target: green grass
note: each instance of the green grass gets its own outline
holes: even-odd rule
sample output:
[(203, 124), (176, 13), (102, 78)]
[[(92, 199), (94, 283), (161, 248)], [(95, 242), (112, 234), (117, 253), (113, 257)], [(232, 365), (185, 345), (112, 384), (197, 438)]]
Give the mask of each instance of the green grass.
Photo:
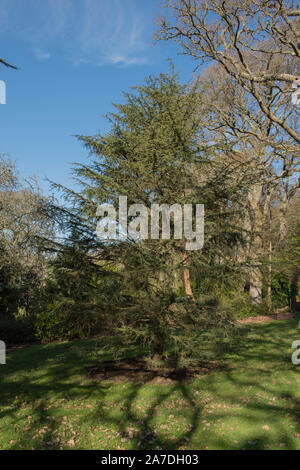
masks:
[(188, 382), (152, 383), (139, 384), (127, 382), (123, 383), (99, 382), (84, 377), (84, 368), (108, 357), (101, 342), (96, 340), (36, 346), (13, 352), (8, 354), (7, 366), (0, 366), (0, 449), (230, 449), (300, 449), (300, 367), (291, 364), (292, 342), (300, 337), (295, 320), (244, 327), (245, 336), (240, 346), (223, 356), (224, 368)]

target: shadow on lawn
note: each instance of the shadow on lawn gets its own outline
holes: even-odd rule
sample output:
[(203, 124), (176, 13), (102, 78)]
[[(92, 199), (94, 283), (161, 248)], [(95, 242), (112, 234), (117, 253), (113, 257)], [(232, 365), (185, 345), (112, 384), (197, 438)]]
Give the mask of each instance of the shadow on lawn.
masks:
[[(100, 423), (104, 427), (114, 430), (118, 445), (108, 443), (107, 448), (124, 448), (126, 443), (137, 449), (159, 449), (166, 450), (181, 449), (229, 448), (236, 449), (267, 449), (273, 446), (299, 450), (300, 442), (294, 439), (295, 429), (300, 434), (300, 386), (293, 392), (293, 381), (296, 371), (287, 352), (287, 344), (296, 338), (289, 338), (291, 325), (290, 321), (288, 325), (274, 323), (257, 330), (247, 327), (247, 336), (237, 349), (232, 351), (232, 366), (221, 371), (216, 371), (192, 382), (176, 381), (159, 385), (149, 380), (140, 383), (114, 384), (84, 379), (82, 375), (86, 362), (83, 357), (78, 357), (70, 345), (59, 345), (34, 348), (24, 353), (16, 353), (16, 361), (9, 360), (4, 374), (1, 369), (0, 382), (1, 398), (0, 419), (5, 423), (7, 417), (18, 439), (12, 438), (11, 449), (29, 448), (48, 449), (58, 449), (62, 447), (88, 448), (82, 444), (77, 444), (77, 437), (73, 437), (72, 430), (66, 427), (66, 434), (63, 441), (57, 441), (57, 429), (63, 425), (68, 406), (88, 400), (95, 400), (95, 404), (87, 417), (82, 415), (82, 410), (78, 405), (75, 415), (77, 429), (89, 425), (92, 431)], [(249, 433), (245, 436), (241, 427), (239, 439), (230, 442), (226, 425), (227, 419), (235, 419), (249, 427)], [(150, 391), (146, 397), (148, 401), (142, 415), (136, 404), (148, 386)], [(111, 399), (111, 387), (119, 392), (119, 397), (110, 409), (107, 404)], [(173, 419), (184, 418), (185, 426), (179, 424), (175, 433)], [(293, 432), (284, 421), (287, 417), (293, 425)], [(32, 418), (24, 420), (29, 406)], [(262, 426), (274, 428), (273, 433)], [(256, 335), (251, 339), (251, 331), (256, 331)], [(0, 434), (5, 430), (0, 424)], [(281, 379), (280, 388), (276, 387)], [(272, 397), (266, 401), (265, 396)], [(172, 401), (173, 408), (168, 407)], [(160, 415), (160, 423), (156, 420)], [(207, 422), (211, 424), (208, 430)]]
[[(7, 387), (13, 384), (9, 382), (4, 383), (0, 381), (1, 393), (0, 421), (6, 418), (10, 418), (10, 423), (19, 439), (11, 443), (10, 449), (17, 449), (32, 448), (37, 448), (33, 442), (38, 442), (38, 449), (60, 449), (62, 444), (56, 442), (57, 435), (56, 433), (57, 427), (63, 423), (63, 415), (59, 418), (53, 414), (54, 409), (47, 400), (50, 392), (56, 391), (63, 414), (67, 414), (63, 402), (67, 405), (70, 401), (85, 400), (97, 397), (97, 405), (90, 416), (91, 429), (99, 420), (104, 424), (118, 430), (121, 445), (121, 439), (134, 439), (136, 444), (133, 448), (144, 449), (151, 448), (153, 444), (162, 449), (175, 449), (186, 443), (196, 430), (198, 425), (201, 409), (195, 406), (190, 392), (184, 383), (175, 381), (169, 386), (160, 386), (160, 392), (147, 411), (147, 417), (142, 419), (134, 409), (134, 404), (142, 387), (147, 386), (147, 381), (142, 384), (131, 384), (125, 400), (119, 406), (122, 413), (121, 417), (113, 417), (106, 410), (107, 401), (110, 397), (110, 383), (101, 384), (90, 381), (79, 387), (71, 383), (68, 383), (64, 368), (56, 368), (51, 371), (48, 370), (46, 376), (47, 380), (44, 384), (36, 383), (25, 377), (13, 383), (17, 394), (12, 397)], [(171, 397), (174, 392), (180, 392), (187, 402), (192, 413), (189, 430), (176, 440), (157, 439), (151, 422), (155, 415), (157, 408)], [(24, 418), (19, 415), (23, 409), (26, 415), (31, 414), (33, 419), (29, 419), (24, 427)], [(77, 368), (68, 370), (68, 378), (77, 373)], [(63, 443), (64, 448), (68, 447), (68, 442), (72, 442), (72, 434)], [(0, 424), (0, 435), (4, 429)], [(80, 422), (80, 409), (77, 418)], [(136, 431), (131, 435), (131, 428)], [(29, 405), (34, 406), (28, 411)], [(81, 424), (87, 424), (83, 419)], [(36, 364), (37, 369), (40, 364)]]
[[(201, 415), (204, 405), (200, 406), (195, 403), (193, 395), (188, 386), (184, 381), (175, 380), (169, 385), (164, 384), (159, 387), (159, 391), (155, 388), (156, 397), (147, 408), (146, 416), (141, 417), (137, 411), (136, 406), (141, 390), (148, 386), (154, 387), (150, 379), (140, 384), (131, 384), (130, 389), (125, 401), (122, 405), (123, 417), (121, 421), (117, 418), (113, 418), (104, 412), (101, 404), (98, 409), (106, 424), (117, 427), (122, 438), (128, 440), (134, 438), (136, 443), (134, 448), (139, 449), (159, 449), (168, 450), (184, 448), (197, 431), (200, 421)], [(189, 416), (188, 429), (180, 433), (180, 436), (174, 437), (161, 436), (157, 431), (157, 426), (154, 421), (157, 417), (159, 407), (168, 402), (176, 393), (180, 400), (185, 402), (186, 412)], [(162, 424), (166, 428), (171, 427), (170, 417)]]
[[(56, 448), (56, 446), (50, 447), (47, 443), (54, 442), (54, 433), (58, 424), (53, 415), (53, 409), (50, 400), (57, 400), (61, 403), (66, 402), (71, 398), (76, 399), (88, 399), (95, 389), (92, 383), (81, 384), (76, 380), (72, 381), (72, 377), (76, 377), (81, 371), (82, 367), (79, 360), (71, 351), (71, 345), (60, 344), (47, 346), (38, 346), (14, 352), (8, 358), (7, 365), (0, 368), (0, 390), (1, 394), (0, 417), (0, 423), (9, 421), (10, 431), (4, 425), (0, 426), (0, 442), (2, 433), (7, 433), (13, 434), (10, 449), (16, 449), (29, 448), (28, 443), (38, 438), (40, 443), (39, 448)], [(26, 424), (23, 423), (27, 416)], [(15, 436), (19, 437), (16, 441)]]

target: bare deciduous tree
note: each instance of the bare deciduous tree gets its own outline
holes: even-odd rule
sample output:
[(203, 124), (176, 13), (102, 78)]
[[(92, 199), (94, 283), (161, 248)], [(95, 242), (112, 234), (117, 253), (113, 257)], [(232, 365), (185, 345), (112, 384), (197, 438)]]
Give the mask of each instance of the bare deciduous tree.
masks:
[[(268, 84), (276, 89), (281, 93), (291, 93), (291, 86), (300, 75), (300, 11), (295, 8), (293, 2), (286, 0), (277, 0), (271, 1), (259, 0), (168, 0), (163, 5), (171, 15), (162, 17), (157, 20), (159, 27), (156, 37), (163, 40), (174, 39), (178, 44), (181, 52), (194, 58), (200, 64), (207, 63), (211, 61), (218, 63), (224, 71), (253, 96), (261, 110), (269, 119), (284, 130), (293, 140), (299, 151), (300, 137), (299, 128), (295, 129), (276, 113), (270, 110), (262, 96), (263, 87)], [(275, 56), (278, 63), (289, 63), (289, 71), (281, 68), (270, 70), (269, 65)]]
[[(288, 203), (299, 187), (299, 158), (300, 150), (299, 109), (292, 105), (290, 97), (292, 85), (300, 72), (300, 13), (294, 6), (293, 2), (279, 0), (272, 2), (261, 0), (167, 0), (164, 5), (170, 16), (158, 19), (159, 28), (157, 39), (172, 39), (177, 42), (182, 53), (193, 57), (200, 65), (213, 63), (201, 77), (201, 82), (205, 89), (206, 103), (210, 116), (207, 126), (207, 138), (223, 149), (228, 149), (226, 158), (238, 159), (248, 165), (256, 176), (255, 183), (250, 186), (243, 203), (249, 214), (245, 228), (249, 231), (248, 259), (252, 260), (250, 270), (250, 295), (253, 302), (260, 303), (262, 296), (262, 269), (261, 260), (265, 257), (263, 232), (269, 219), (272, 201), (275, 196), (280, 203), (280, 220), (279, 241), (286, 237), (285, 214)], [(269, 260), (272, 248), (268, 244)]]
[[(253, 302), (260, 303), (262, 299), (263, 267), (262, 260), (266, 258), (266, 249), (270, 261), (273, 248), (266, 239), (274, 198), (279, 207), (280, 221), (278, 242), (284, 240), (286, 235), (285, 224), (285, 217), (287, 205), (299, 187), (299, 179), (296, 173), (300, 171), (298, 154), (294, 153), (295, 147), (291, 138), (286, 135), (283, 131), (265, 116), (250, 93), (237, 84), (231, 76), (225, 76), (220, 65), (209, 67), (207, 71), (199, 77), (199, 84), (205, 91), (204, 95), (206, 113), (209, 117), (207, 124), (207, 139), (214, 142), (221, 148), (228, 148), (233, 150), (221, 154), (234, 165), (238, 159), (250, 168), (253, 182), (241, 196), (240, 202), (248, 215), (245, 219), (245, 228), (248, 233), (249, 242), (243, 256), (249, 263), (248, 271), (249, 277), (250, 295)], [(263, 97), (271, 111), (276, 110), (287, 122), (292, 121), (297, 127), (297, 117), (290, 108), (288, 96), (280, 93), (271, 87), (265, 85)]]

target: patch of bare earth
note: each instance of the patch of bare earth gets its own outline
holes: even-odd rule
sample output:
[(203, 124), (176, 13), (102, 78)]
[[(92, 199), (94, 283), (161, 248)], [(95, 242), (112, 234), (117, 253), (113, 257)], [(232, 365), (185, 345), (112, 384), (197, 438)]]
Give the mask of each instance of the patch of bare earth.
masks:
[(201, 361), (197, 367), (191, 367), (187, 369), (173, 369), (169, 368), (151, 369), (145, 359), (141, 358), (130, 358), (113, 361), (105, 361), (97, 365), (86, 368), (86, 375), (90, 378), (99, 381), (107, 380), (117, 382), (128, 380), (140, 383), (143, 382), (149, 382), (166, 383), (181, 380), (188, 380), (201, 375), (207, 374), (216, 369), (222, 368), (220, 364), (214, 361)]
[(266, 316), (261, 316), (249, 317), (245, 319), (239, 320), (236, 322), (240, 324), (258, 323), (262, 323), (274, 321), (281, 321), (290, 319), (294, 318), (294, 315), (289, 311), (288, 307), (284, 307), (286, 308), (277, 309), (274, 313), (274, 314)]
[(12, 352), (20, 350), (25, 348), (29, 348), (41, 344), (37, 342), (33, 343), (19, 344), (8, 344), (7, 347), (7, 352)]

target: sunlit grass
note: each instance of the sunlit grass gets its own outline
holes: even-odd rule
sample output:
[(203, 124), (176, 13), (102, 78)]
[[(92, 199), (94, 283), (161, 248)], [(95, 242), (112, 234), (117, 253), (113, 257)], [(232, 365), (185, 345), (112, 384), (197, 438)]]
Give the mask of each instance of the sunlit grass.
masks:
[(36, 346), (8, 353), (7, 365), (0, 367), (1, 404), (0, 409), (0, 449), (241, 449), (300, 449), (300, 367), (291, 364), (292, 342), (300, 337), (296, 322), (292, 320), (242, 328), (245, 334), (240, 345), (221, 357), (224, 367), (189, 382), (156, 381), (140, 384), (127, 382), (115, 383), (106, 381), (100, 382), (85, 377), (85, 367), (109, 358), (104, 340), (95, 340)]

